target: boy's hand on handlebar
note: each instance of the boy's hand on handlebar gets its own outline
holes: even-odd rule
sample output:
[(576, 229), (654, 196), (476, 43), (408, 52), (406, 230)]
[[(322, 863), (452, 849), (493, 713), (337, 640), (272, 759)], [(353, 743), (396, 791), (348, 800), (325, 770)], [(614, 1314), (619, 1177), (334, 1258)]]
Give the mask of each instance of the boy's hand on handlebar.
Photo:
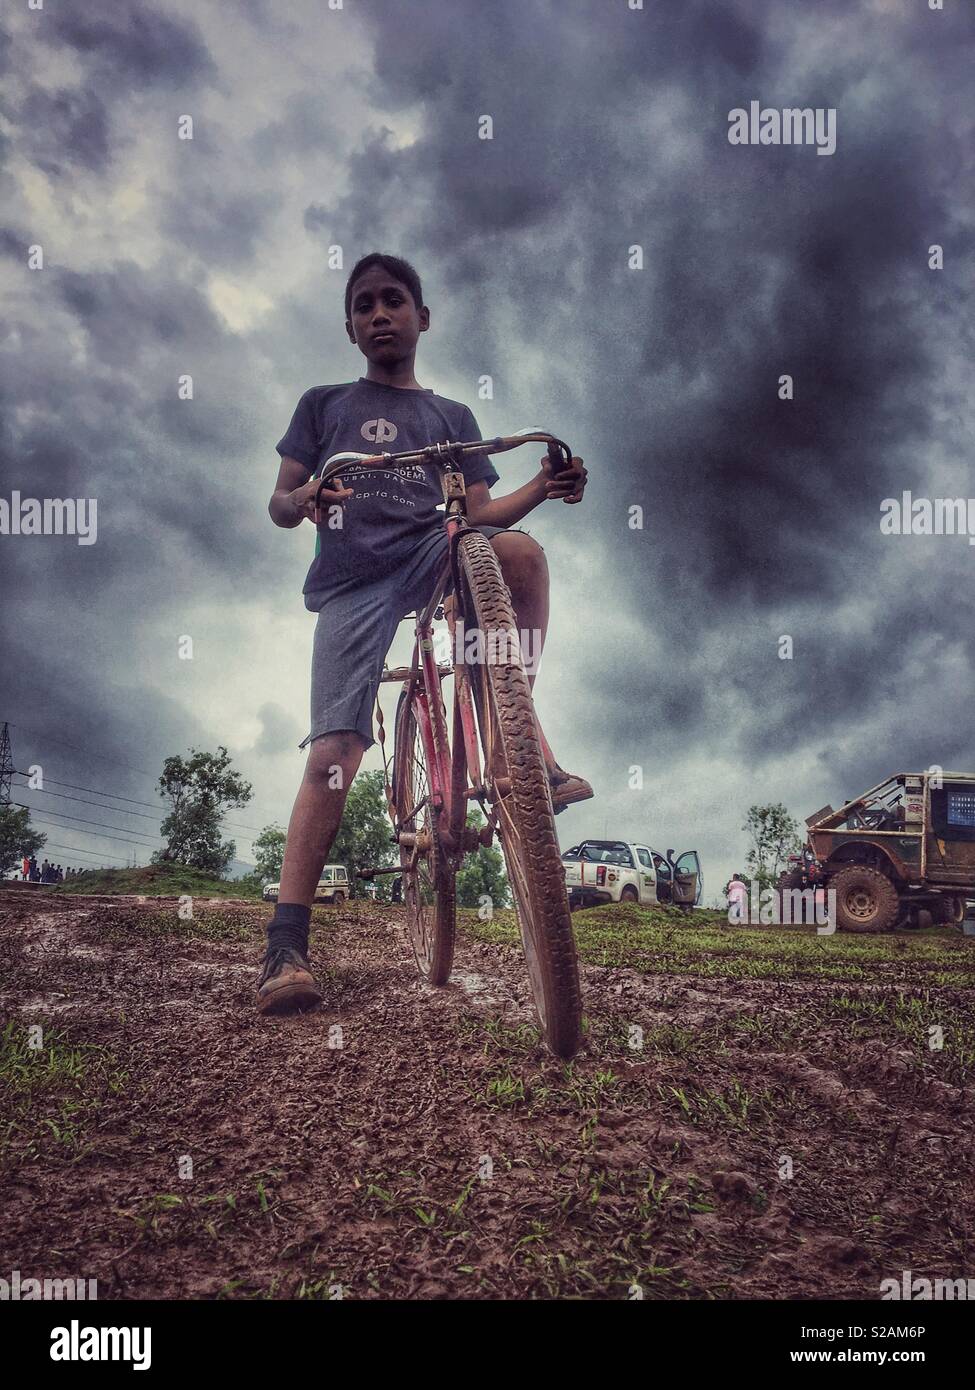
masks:
[[(321, 479), (314, 477), (292, 491), (289, 496), (297, 516), (315, 521), (315, 500)], [(354, 489), (344, 487), (340, 477), (336, 477), (322, 491), (320, 505), (323, 511), (333, 504), (344, 504), (348, 498), (354, 495)]]
[(542, 466), (545, 482), (546, 500), (562, 500), (568, 503), (579, 503), (582, 499), (588, 476), (581, 457), (572, 456), (572, 467), (556, 473), (552, 472), (553, 466), (547, 455), (542, 460)]

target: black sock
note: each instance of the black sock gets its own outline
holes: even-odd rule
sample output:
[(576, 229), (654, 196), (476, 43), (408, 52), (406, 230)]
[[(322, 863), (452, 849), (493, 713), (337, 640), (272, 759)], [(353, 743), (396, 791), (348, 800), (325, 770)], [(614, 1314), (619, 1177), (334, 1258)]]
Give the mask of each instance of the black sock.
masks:
[(298, 950), (303, 956), (307, 956), (311, 908), (302, 904), (278, 902), (273, 918), (267, 929), (269, 952), (282, 947), (292, 947)]

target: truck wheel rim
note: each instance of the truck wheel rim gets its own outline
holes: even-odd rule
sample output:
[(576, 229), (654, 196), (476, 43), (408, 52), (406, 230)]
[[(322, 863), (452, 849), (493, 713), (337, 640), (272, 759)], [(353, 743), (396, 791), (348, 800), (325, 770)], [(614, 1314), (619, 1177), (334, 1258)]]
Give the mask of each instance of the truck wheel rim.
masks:
[(847, 894), (845, 904), (847, 911), (858, 919), (865, 920), (875, 915), (876, 908), (873, 898), (865, 889), (855, 889)]

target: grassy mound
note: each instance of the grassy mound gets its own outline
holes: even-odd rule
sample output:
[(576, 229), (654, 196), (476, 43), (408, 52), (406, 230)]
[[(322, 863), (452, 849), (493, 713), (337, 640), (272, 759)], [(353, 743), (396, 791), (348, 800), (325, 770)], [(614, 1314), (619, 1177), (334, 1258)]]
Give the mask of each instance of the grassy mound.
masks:
[[(728, 924), (727, 913), (711, 909), (684, 913), (674, 907), (606, 904), (573, 913), (573, 926), (581, 962), (606, 968), (630, 968), (645, 974), (740, 980), (900, 981), (907, 976), (931, 986), (971, 989), (975, 981), (975, 964), (968, 940), (950, 926), (880, 935), (841, 933), (819, 936), (812, 926)], [(497, 911), (489, 921), (481, 921), (475, 910), (462, 910), (458, 915), (466, 934), (480, 941), (518, 946), (519, 934), (514, 911)]]
[(199, 869), (179, 864), (155, 864), (143, 867), (92, 870), (73, 876), (70, 880), (54, 886), (53, 892), (68, 894), (142, 894), (152, 896), (176, 896), (187, 894), (196, 897), (250, 898), (260, 900), (260, 891), (252, 881), (231, 881), (220, 879)]

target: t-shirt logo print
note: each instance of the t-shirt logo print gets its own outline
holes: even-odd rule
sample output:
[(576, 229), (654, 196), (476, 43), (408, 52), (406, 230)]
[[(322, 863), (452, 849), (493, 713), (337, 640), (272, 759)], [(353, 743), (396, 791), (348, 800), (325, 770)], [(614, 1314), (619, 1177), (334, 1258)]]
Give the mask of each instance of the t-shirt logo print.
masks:
[(397, 425), (381, 417), (380, 418), (366, 421), (361, 428), (361, 434), (369, 442), (379, 444), (392, 442), (397, 438), (398, 432)]

